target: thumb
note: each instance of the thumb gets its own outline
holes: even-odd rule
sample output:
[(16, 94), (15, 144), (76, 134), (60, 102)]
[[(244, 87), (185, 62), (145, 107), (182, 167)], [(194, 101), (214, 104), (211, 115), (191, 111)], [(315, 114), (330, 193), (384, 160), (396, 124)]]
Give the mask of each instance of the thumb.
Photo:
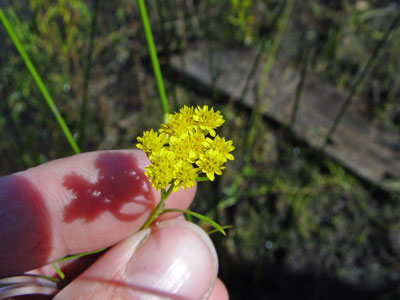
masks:
[(217, 255), (212, 243), (207, 234), (200, 228), (192, 223), (176, 219), (162, 222), (156, 226), (141, 231), (113, 247), (89, 268), (58, 294), (55, 299), (170, 299), (206, 299), (213, 289), (218, 269)]

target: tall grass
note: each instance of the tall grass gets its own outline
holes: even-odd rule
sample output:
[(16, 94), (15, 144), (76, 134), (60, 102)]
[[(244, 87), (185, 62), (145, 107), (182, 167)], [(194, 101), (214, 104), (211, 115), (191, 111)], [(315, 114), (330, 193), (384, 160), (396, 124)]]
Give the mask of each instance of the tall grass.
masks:
[[(231, 131), (236, 145), (241, 144), (236, 150), (233, 172), (222, 179), (220, 184), (213, 184), (203, 195), (200, 187), (199, 195), (204, 201), (203, 211), (208, 211), (211, 218), (221, 216), (229, 224), (236, 224), (231, 236), (226, 239), (229, 247), (221, 248), (224, 252), (223, 259), (229, 260), (230, 253), (238, 254), (244, 261), (252, 259), (252, 253), (261, 267), (263, 257), (269, 258), (271, 262), (275, 262), (281, 249), (285, 250), (288, 258), (279, 262), (297, 261), (294, 253), (305, 254), (299, 261), (299, 267), (307, 258), (307, 250), (302, 249), (305, 244), (317, 254), (318, 247), (322, 247), (332, 254), (328, 259), (335, 271), (346, 267), (337, 254), (347, 257), (347, 250), (356, 258), (357, 252), (352, 250), (350, 245), (357, 236), (358, 250), (371, 250), (384, 251), (375, 244), (368, 244), (363, 240), (373, 226), (367, 225), (380, 219), (386, 237), (387, 219), (399, 220), (391, 205), (375, 209), (373, 196), (368, 196), (359, 182), (336, 164), (321, 161), (312, 150), (301, 146), (284, 135), (277, 134), (277, 141), (270, 141), (266, 134), (275, 135), (274, 131), (263, 122), (261, 106), (254, 109), (250, 122), (248, 112), (224, 105), (226, 115), (230, 114)], [(229, 4), (214, 0), (195, 1), (196, 9), (190, 10), (180, 9), (179, 14), (175, 9), (175, 5), (185, 5), (185, 1), (159, 0), (152, 5), (148, 2), (138, 0), (148, 50), (140, 48), (129, 48), (127, 52), (132, 50), (138, 56), (149, 52), (160, 101), (141, 102), (141, 111), (125, 114), (112, 109), (118, 107), (139, 109), (130, 102), (115, 103), (114, 98), (107, 99), (107, 112), (119, 119), (124, 119), (122, 123), (130, 123), (125, 127), (119, 128), (120, 123), (108, 124), (103, 126), (113, 127), (118, 137), (123, 136), (125, 143), (117, 141), (109, 147), (130, 147), (134, 139), (135, 129), (144, 125), (143, 111), (161, 108), (165, 119), (170, 110), (167, 99), (164, 83), (178, 91), (177, 97), (169, 99), (179, 104), (189, 102), (199, 104), (206, 100), (186, 90), (180, 89), (172, 81), (164, 82), (145, 5), (148, 5), (150, 18), (156, 12), (149, 9), (156, 8), (160, 25), (158, 38), (162, 41), (164, 58), (180, 48), (171, 46), (185, 44), (185, 37), (190, 45), (193, 32), (188, 32), (186, 38), (182, 33), (182, 27), (189, 31), (195, 28), (186, 23), (179, 27), (179, 23), (196, 18), (200, 23), (196, 38), (206, 38), (210, 40), (209, 47), (216, 45), (232, 47), (245, 44), (245, 48), (254, 44), (241, 41), (247, 33), (237, 34), (241, 27), (221, 24), (221, 17)], [(268, 29), (264, 28), (256, 39), (260, 46), (250, 72), (246, 74), (245, 85), (240, 97), (245, 97), (259, 67), (265, 67), (256, 94), (261, 104), (263, 91), (270, 80), (270, 73), (281, 51), (290, 61), (290, 49), (281, 47), (286, 42), (284, 34), (290, 39), (297, 33), (296, 28), (289, 32), (285, 29), (289, 21), (296, 25), (302, 22), (296, 14), (309, 4), (302, 6), (299, 1), (254, 1), (252, 3), (265, 3), (274, 9), (268, 16)], [(367, 62), (364, 67), (351, 83), (346, 105), (336, 119), (338, 124), (350, 103), (366, 81), (377, 57), (385, 46), (374, 56), (358, 57), (349, 61), (339, 61), (338, 57), (344, 46), (340, 41), (346, 25), (340, 24), (337, 29), (329, 27), (327, 42), (316, 33), (315, 58), (328, 80), (345, 82), (344, 77), (352, 79), (352, 73), (346, 68), (363, 60)], [(88, 85), (93, 83), (91, 77), (105, 75), (92, 73), (90, 63), (98, 52), (97, 45), (104, 43), (104, 35), (92, 39), (94, 27), (107, 28), (107, 25), (97, 22), (92, 14), (92, 29), (83, 32), (90, 32), (88, 50), (79, 61), (85, 60), (84, 71), (77, 75), (84, 78), (82, 100), (82, 106), (75, 115), (79, 116), (79, 146), (84, 150), (83, 146), (89, 135), (90, 125), (88, 111)], [(311, 51), (303, 55), (300, 79), (290, 120), (292, 126), (296, 120), (296, 113), (301, 104), (301, 94), (311, 59)], [(122, 36), (118, 31), (113, 33), (113, 42), (108, 42), (108, 47), (114, 42), (131, 45), (139, 40), (128, 35)], [(134, 28), (137, 24), (136, 11), (127, 13), (122, 9), (122, 13), (131, 14), (132, 19), (126, 18), (130, 23), (113, 25)], [(317, 23), (325, 24), (326, 20), (341, 20), (330, 13), (319, 19), (309, 21), (308, 25), (313, 26)], [(219, 62), (211, 59), (209, 63), (213, 81), (220, 80), (217, 68)], [(14, 159), (22, 159), (24, 149), (20, 153), (9, 153)], [(271, 142), (272, 148), (257, 150), (259, 146)], [(108, 97), (107, 90), (102, 90), (99, 102)], [(278, 158), (273, 162), (266, 162), (277, 150)], [(336, 79), (334, 72), (343, 69), (345, 74)], [(264, 245), (267, 240), (272, 241), (274, 246), (267, 249)], [(108, 61), (107, 53), (101, 53), (100, 60)], [(354, 221), (344, 217), (349, 211), (354, 217)], [(223, 275), (236, 274), (237, 270), (230, 270)], [(133, 95), (130, 91), (123, 94), (126, 99)], [(207, 103), (214, 105), (214, 100), (218, 100), (214, 92), (212, 101)], [(384, 36), (384, 32), (374, 32), (374, 36)], [(124, 65), (123, 75), (127, 74), (128, 65)], [(302, 18), (309, 18), (308, 11), (303, 13)], [(94, 55), (90, 45), (95, 40)], [(246, 13), (252, 14), (255, 6), (250, 8)], [(289, 14), (292, 5), (299, 5)], [(392, 99), (396, 93), (396, 89), (392, 88)], [(340, 230), (345, 224), (350, 230)], [(221, 267), (229, 268), (229, 261)], [(325, 6), (314, 1), (312, 5)], [(326, 239), (326, 231), (332, 240)], [(129, 127), (131, 135), (125, 134)], [(368, 257), (375, 262), (377, 257)], [(220, 37), (224, 35), (228, 36), (225, 40)], [(149, 87), (154, 82), (150, 78)], [(336, 128), (331, 128), (333, 136)], [(361, 231), (355, 231), (359, 227), (363, 227)], [(191, 12), (195, 16), (185, 15)], [(314, 256), (310, 262), (314, 263)]]
[(332, 137), (340, 123), (350, 104), (353, 100), (356, 94), (369, 71), (372, 68), (373, 64), (383, 48), (393, 30), (395, 29), (400, 20), (400, 11), (395, 17), (387, 28), (383, 36), (376, 45), (368, 60), (355, 77), (348, 95), (336, 116), (332, 124), (327, 133), (323, 147), (326, 147), (331, 141)]
[(137, 2), (142, 22), (147, 44), (148, 49), (151, 61), (156, 82), (161, 104), (163, 110), (164, 116), (164, 121), (168, 121), (168, 116), (170, 112), (165, 90), (164, 83), (159, 63), (156, 50), (152, 33), (148, 16), (147, 11), (144, 0), (137, 0)]
[(25, 64), (25, 65), (41, 93), (45, 101), (60, 127), (62, 131), (67, 139), (72, 149), (76, 153), (80, 153), (80, 150), (71, 133), (67, 125), (59, 111), (56, 105), (36, 69), (32, 63), (25, 50), (14, 31), (9, 22), (1, 7), (0, 8), (0, 21), (21, 57)]

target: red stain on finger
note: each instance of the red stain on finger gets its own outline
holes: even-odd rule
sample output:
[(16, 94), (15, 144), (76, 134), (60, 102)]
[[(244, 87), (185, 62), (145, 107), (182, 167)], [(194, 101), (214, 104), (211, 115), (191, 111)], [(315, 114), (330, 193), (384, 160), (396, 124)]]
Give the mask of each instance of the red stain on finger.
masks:
[(0, 277), (4, 277), (21, 273), (38, 267), (44, 265), (47, 261), (51, 248), (51, 232), (48, 212), (41, 195), (37, 188), (27, 179), (18, 175), (12, 175), (6, 177), (0, 178)]
[(86, 222), (92, 221), (102, 214), (109, 212), (116, 218), (122, 221), (133, 221), (140, 217), (144, 212), (153, 210), (155, 202), (151, 186), (143, 172), (138, 166), (137, 161), (133, 155), (122, 153), (110, 153), (101, 153), (95, 161), (95, 167), (99, 170), (96, 182), (91, 182), (76, 173), (69, 174), (64, 179), (63, 186), (72, 192), (73, 196), (71, 203), (65, 207), (64, 214), (64, 221), (68, 223), (78, 219), (82, 219)]

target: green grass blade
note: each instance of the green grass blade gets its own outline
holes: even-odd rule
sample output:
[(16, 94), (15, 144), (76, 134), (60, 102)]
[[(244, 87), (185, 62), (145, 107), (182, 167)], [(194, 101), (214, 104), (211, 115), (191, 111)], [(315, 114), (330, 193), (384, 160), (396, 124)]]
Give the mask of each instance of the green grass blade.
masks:
[(54, 262), (60, 262), (69, 260), (79, 258), (84, 256), (98, 253), (106, 250), (108, 248), (101, 248), (103, 249), (99, 249), (91, 251), (78, 254), (74, 255), (67, 256), (57, 260), (57, 261)]
[[(213, 230), (207, 232), (208, 235), (215, 234), (213, 233), (220, 232), (216, 229), (213, 229)], [(229, 229), (233, 228), (233, 225), (226, 225), (221, 227), (224, 229), (225, 231), (225, 229)]]
[(57, 283), (61, 281), (57, 278), (52, 277), (44, 275), (38, 275), (39, 278), (41, 278)]
[(334, 134), (343, 117), (358, 91), (358, 90), (367, 74), (372, 67), (375, 60), (378, 56), (389, 38), (390, 35), (396, 27), (400, 21), (400, 11), (396, 16), (387, 28), (383, 37), (379, 41), (376, 45), (373, 51), (365, 65), (364, 65), (356, 76), (353, 82), (349, 93), (336, 116), (333, 123), (329, 129), (324, 142), (322, 146), (324, 148), (331, 142), (333, 134)]
[(51, 263), (52, 266), (55, 270), (62, 280), (66, 279), (65, 278), (65, 275), (61, 270), (56, 264), (57, 263), (52, 262), (54, 263)]
[(264, 93), (264, 91), (267, 85), (265, 84), (268, 82), (272, 68), (275, 62), (277, 53), (288, 24), (294, 3), (294, 0), (287, 0), (284, 7), (282, 15), (277, 24), (277, 32), (271, 44), (268, 48), (268, 53), (263, 68), (259, 85), (257, 91), (258, 96), (261, 97)]
[(164, 122), (168, 119), (169, 112), (170, 112), (165, 90), (162, 74), (160, 68), (156, 50), (150, 25), (144, 0), (137, 0), (138, 7), (142, 22), (146, 39), (151, 61), (156, 81), (158, 91), (164, 115)]
[(171, 209), (166, 209), (162, 212), (164, 213), (173, 212), (180, 212), (188, 214), (193, 216), (203, 221), (208, 223), (225, 236), (226, 236), (226, 232), (224, 230), (221, 226), (211, 219), (205, 216), (195, 212), (189, 210)]
[(31, 61), (19, 40), (4, 13), (1, 7), (0, 10), (0, 20), (2, 24), (13, 43), (15, 47), (19, 53), (32, 77), (45, 100), (49, 108), (53, 114), (67, 139), (71, 147), (76, 154), (81, 152), (79, 148), (72, 136), (72, 135), (63, 118), (59, 112), (53, 100), (40, 77)]
[(196, 182), (210, 181), (209, 180), (209, 178), (207, 177), (200, 177), (200, 176), (196, 178)]
[(307, 75), (307, 71), (308, 71), (313, 53), (313, 51), (309, 49), (309, 47), (308, 46), (303, 54), (304, 59), (301, 66), (300, 77), (299, 81), (297, 85), (295, 93), (295, 97), (293, 106), (289, 123), (289, 127), (292, 129), (295, 123), (298, 110), (300, 106), (300, 101), (303, 90), (305, 79)]

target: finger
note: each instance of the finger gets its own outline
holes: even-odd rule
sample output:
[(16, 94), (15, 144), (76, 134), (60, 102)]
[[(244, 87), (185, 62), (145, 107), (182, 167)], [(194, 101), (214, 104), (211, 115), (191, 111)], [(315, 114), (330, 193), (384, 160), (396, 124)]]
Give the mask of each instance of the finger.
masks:
[(207, 234), (199, 227), (189, 222), (178, 220), (164, 221), (153, 227), (139, 232), (111, 249), (85, 272), (59, 293), (55, 299), (139, 299), (206, 299), (213, 289), (218, 269), (218, 265), (216, 253), (212, 243)]
[[(85, 153), (68, 158), (58, 160), (9, 176), (0, 178), (0, 277), (12, 275), (36, 268), (56, 259), (72, 254), (80, 253), (110, 246), (125, 238), (140, 228), (160, 199), (159, 193), (155, 192), (144, 174), (144, 167), (149, 163), (143, 151), (129, 150)], [(194, 196), (195, 188), (173, 193), (168, 200), (168, 205), (183, 209), (188, 207)]]
[[(89, 267), (89, 266), (103, 254), (103, 252), (98, 252), (100, 253), (96, 253), (88, 255), (63, 261), (56, 264), (61, 269), (63, 273), (69, 281), (73, 280)], [(27, 272), (24, 274), (41, 275), (55, 278), (59, 276), (57, 272), (51, 264), (48, 264), (44, 266)], [(163, 220), (172, 219), (170, 218), (171, 214), (166, 214), (161, 216), (164, 218), (157, 218), (155, 222), (160, 222)], [(186, 220), (182, 214), (173, 219), (185, 221)]]
[[(101, 252), (83, 256), (78, 258), (75, 258), (56, 263), (57, 267), (61, 270), (67, 280), (71, 281), (81, 274), (83, 272), (101, 256), (105, 251)], [(23, 274), (35, 275), (39, 275), (49, 277), (58, 278), (59, 275), (51, 263), (44, 266), (30, 271), (28, 271)]]
[(214, 287), (208, 299), (209, 300), (229, 300), (229, 295), (226, 287), (222, 281), (218, 278), (217, 279), (215, 282)]

